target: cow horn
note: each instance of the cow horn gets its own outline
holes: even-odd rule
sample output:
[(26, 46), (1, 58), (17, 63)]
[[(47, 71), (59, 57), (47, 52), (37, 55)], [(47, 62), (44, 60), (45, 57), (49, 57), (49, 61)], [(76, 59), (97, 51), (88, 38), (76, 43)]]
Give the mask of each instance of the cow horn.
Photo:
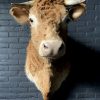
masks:
[(31, 0), (33, 1), (29, 1), (20, 3), (11, 3), (12, 6), (18, 6), (22, 5), (25, 6), (23, 5), (33, 6), (33, 4), (35, 1), (36, 0)]
[(74, 5), (79, 4), (86, 1), (84, 0), (64, 0), (65, 5)]

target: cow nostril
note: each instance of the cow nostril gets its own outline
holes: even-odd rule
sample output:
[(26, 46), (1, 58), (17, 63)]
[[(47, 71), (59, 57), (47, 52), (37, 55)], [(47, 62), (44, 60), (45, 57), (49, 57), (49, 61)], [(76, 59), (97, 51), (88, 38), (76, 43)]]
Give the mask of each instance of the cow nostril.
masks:
[(43, 45), (44, 49), (48, 49), (48, 44), (46, 43), (44, 44)]
[(60, 52), (64, 50), (64, 44), (61, 44), (60, 49), (59, 47), (59, 52)]

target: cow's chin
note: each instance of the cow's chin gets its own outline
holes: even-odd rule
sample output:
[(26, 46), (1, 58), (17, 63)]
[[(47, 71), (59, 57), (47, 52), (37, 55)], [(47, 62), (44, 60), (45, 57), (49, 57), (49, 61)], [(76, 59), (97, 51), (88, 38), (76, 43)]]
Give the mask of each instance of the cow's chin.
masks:
[(64, 56), (65, 54), (65, 52), (61, 53), (60, 53), (56, 55), (52, 55), (50, 56), (51, 55), (47, 56), (39, 55), (42, 57), (52, 61), (53, 60), (59, 59), (60, 58)]

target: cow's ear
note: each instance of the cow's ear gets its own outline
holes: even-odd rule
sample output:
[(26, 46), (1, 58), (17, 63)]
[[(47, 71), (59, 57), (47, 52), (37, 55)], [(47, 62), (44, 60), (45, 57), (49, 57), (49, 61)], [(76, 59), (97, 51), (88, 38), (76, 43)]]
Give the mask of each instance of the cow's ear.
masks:
[[(17, 21), (18, 23), (23, 24), (28, 22), (29, 10), (32, 7), (32, 3), (31, 2), (30, 3), (29, 2), (28, 3), (25, 2), (25, 3), (16, 3), (14, 4), (13, 3), (11, 4), (12, 5), (10, 11), (9, 11), (11, 15), (12, 15), (15, 20)], [(30, 3), (31, 3), (31, 4)]]
[(86, 9), (86, 5), (83, 3), (75, 5), (69, 10), (69, 15), (70, 19), (75, 20), (79, 19), (81, 15), (83, 15)]

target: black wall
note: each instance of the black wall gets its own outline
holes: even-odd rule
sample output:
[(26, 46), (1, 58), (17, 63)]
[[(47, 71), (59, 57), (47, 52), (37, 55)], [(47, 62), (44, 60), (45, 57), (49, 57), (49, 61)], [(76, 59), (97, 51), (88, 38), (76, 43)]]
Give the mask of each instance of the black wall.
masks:
[[(69, 56), (72, 66), (71, 72), (68, 78), (65, 82), (60, 90), (56, 95), (55, 93), (55, 97), (61, 94), (61, 96), (66, 97), (66, 100), (100, 100), (100, 71), (99, 72), (100, 63), (99, 58), (100, 60), (100, 52), (99, 54), (100, 48), (100, 0), (86, 0), (87, 6), (87, 10), (85, 14), (76, 22), (70, 22), (70, 23), (68, 27), (69, 35), (68, 33), (69, 39), (68, 37)], [(25, 0), (0, 0), (0, 100), (42, 100), (41, 94), (40, 93), (36, 88), (26, 77), (24, 71), (25, 56), (26, 48), (29, 38), (29, 31), (27, 26), (21, 26), (15, 22), (9, 14), (10, 3), (13, 2), (20, 2)]]

